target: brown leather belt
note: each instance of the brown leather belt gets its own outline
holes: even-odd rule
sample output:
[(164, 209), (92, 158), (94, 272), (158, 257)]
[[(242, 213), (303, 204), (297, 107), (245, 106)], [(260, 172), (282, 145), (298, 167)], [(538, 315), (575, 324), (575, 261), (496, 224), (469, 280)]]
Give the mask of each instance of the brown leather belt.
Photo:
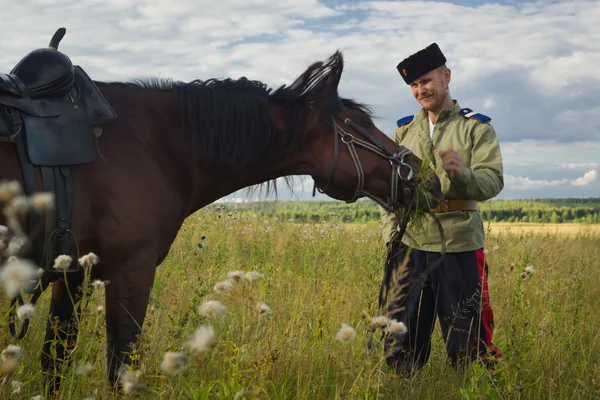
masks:
[(438, 213), (456, 211), (478, 211), (478, 205), (477, 201), (471, 200), (445, 200), (440, 206), (429, 210), (434, 213)]

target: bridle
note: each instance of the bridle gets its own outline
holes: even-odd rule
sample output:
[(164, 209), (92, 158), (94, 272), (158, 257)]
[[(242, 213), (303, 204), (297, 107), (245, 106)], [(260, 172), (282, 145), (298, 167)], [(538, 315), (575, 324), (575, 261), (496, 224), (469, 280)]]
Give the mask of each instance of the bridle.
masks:
[[(405, 206), (410, 204), (414, 196), (416, 175), (410, 165), (405, 162), (405, 158), (413, 153), (403, 146), (396, 154), (391, 152), (378, 140), (366, 130), (348, 118), (342, 118), (335, 112), (331, 117), (331, 121), (325, 121), (333, 128), (334, 140), (334, 154), (332, 168), (325, 186), (321, 188), (315, 183), (313, 190), (313, 197), (315, 193), (315, 189), (324, 194), (328, 187), (333, 184), (339, 157), (339, 141), (341, 140), (348, 148), (358, 175), (358, 182), (352, 199), (345, 201), (351, 203), (364, 196), (371, 199), (380, 205), (388, 212), (395, 212)], [(377, 196), (364, 189), (364, 172), (355, 146), (360, 146), (369, 150), (386, 159), (390, 162), (392, 170), (390, 181), (390, 196), (385, 198)], [(336, 118), (351, 127), (364, 138), (359, 138), (347, 132), (336, 123)], [(404, 202), (398, 202), (398, 181), (395, 176), (400, 177), (404, 194)]]

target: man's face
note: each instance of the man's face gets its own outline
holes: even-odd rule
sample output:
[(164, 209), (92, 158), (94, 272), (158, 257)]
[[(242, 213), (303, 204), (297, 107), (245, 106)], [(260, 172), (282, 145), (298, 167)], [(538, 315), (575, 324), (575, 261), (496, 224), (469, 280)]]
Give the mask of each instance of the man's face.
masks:
[(410, 85), (413, 95), (426, 111), (430, 111), (435, 112), (440, 111), (443, 104), (448, 94), (448, 85), (450, 81), (450, 70), (445, 67), (440, 67), (420, 77), (411, 83)]

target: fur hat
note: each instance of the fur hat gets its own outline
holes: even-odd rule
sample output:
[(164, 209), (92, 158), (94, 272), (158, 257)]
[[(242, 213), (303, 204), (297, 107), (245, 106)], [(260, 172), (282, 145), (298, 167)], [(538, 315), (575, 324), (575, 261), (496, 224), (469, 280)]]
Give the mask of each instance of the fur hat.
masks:
[(446, 59), (436, 42), (431, 44), (431, 45), (406, 58), (397, 65), (397, 69), (406, 83), (409, 84), (421, 76), (445, 64), (446, 63)]

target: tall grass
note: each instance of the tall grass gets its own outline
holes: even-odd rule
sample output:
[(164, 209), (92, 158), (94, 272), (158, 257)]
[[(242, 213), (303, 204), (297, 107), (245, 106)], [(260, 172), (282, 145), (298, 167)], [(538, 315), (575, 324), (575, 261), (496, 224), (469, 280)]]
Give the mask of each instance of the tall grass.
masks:
[[(434, 333), (432, 355), (425, 369), (417, 376), (403, 377), (390, 372), (382, 360), (380, 342), (372, 355), (366, 350), (370, 321), (361, 316), (362, 311), (375, 315), (385, 253), (379, 228), (373, 225), (299, 224), (290, 221), (260, 220), (251, 215), (225, 214), (214, 208), (198, 212), (187, 220), (165, 262), (159, 267), (143, 333), (135, 354), (145, 391), (135, 395), (139, 398), (178, 399), (230, 399), (235, 397), (280, 399), (447, 398), (475, 399), (594, 398), (600, 396), (600, 319), (596, 316), (600, 307), (600, 237), (586, 234), (568, 238), (550, 235), (500, 233), (487, 236), (491, 303), (495, 313), (494, 343), (503, 351), (504, 358), (493, 373), (475, 365), (460, 376), (448, 364), (438, 325)], [(79, 340), (73, 354), (74, 365), (65, 368), (60, 398), (82, 399), (92, 395), (99, 399), (120, 398), (110, 392), (106, 377), (106, 343), (103, 311), (96, 308), (103, 304), (104, 288), (92, 291), (89, 306), (84, 310)], [(1, 398), (30, 398), (44, 391), (39, 359), (44, 333), (50, 290), (40, 299), (27, 336), (19, 344), (25, 354), (13, 379), (24, 383), (20, 393), (11, 397), (11, 387), (2, 388)], [(184, 345), (200, 325), (212, 325), (217, 343), (211, 351), (193, 354)], [(218, 295), (213, 289), (217, 282), (227, 279), (228, 271), (259, 271), (265, 279), (235, 282), (232, 292)], [(184, 352), (188, 357), (184, 374), (168, 376), (159, 368), (166, 351)], [(198, 306), (208, 300), (219, 300), (227, 308), (224, 316), (205, 318), (198, 313)], [(350, 344), (336, 341), (336, 334), (343, 323), (356, 329), (356, 340)], [(90, 376), (77, 375), (78, 367), (86, 362), (95, 368)], [(12, 340), (3, 321), (0, 328), (5, 348)], [(521, 275), (526, 265), (534, 265), (535, 273), (523, 279)], [(259, 314), (258, 305), (265, 303), (273, 310), (269, 315)], [(0, 309), (5, 315), (10, 302), (2, 295)]]

